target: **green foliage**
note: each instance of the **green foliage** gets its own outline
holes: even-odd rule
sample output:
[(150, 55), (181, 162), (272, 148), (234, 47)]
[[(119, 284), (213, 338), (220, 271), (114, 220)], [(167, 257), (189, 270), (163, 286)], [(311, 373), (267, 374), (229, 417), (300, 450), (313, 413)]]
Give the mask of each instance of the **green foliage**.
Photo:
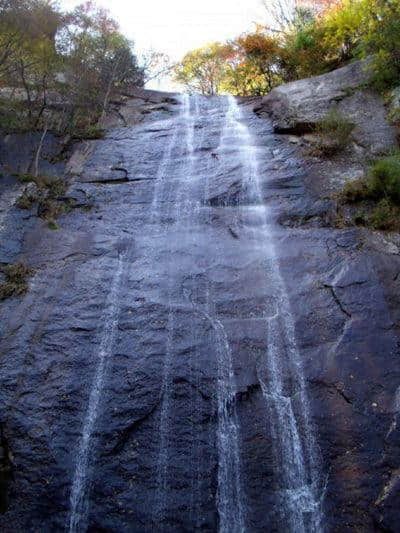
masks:
[(15, 296), (23, 295), (28, 290), (27, 278), (32, 274), (32, 270), (21, 263), (15, 263), (3, 267), (2, 269), (5, 276), (5, 281), (0, 284), (0, 300), (2, 300)]
[(345, 186), (341, 194), (341, 201), (345, 203), (353, 203), (364, 202), (365, 210), (358, 212), (354, 218), (355, 223), (371, 227), (378, 230), (400, 230), (400, 150), (391, 155), (379, 159), (371, 165), (365, 177), (361, 179), (349, 182)]
[(362, 29), (363, 33), (361, 48), (364, 55), (374, 54), (374, 58), (371, 66), (373, 83), (378, 89), (383, 90), (398, 85), (400, 81), (400, 4), (399, 0), (359, 0), (363, 13)]
[(45, 0), (8, 0), (0, 4), (0, 85), (2, 89), (0, 103), (0, 128), (8, 132), (25, 131), (34, 129), (49, 130), (64, 135), (76, 131), (79, 138), (85, 133), (86, 138), (101, 138), (101, 132), (94, 127), (107, 110), (112, 92), (119, 88), (129, 85), (143, 86), (144, 74), (132, 50), (132, 43), (121, 34), (116, 23), (105, 10), (98, 9), (91, 1), (81, 5), (67, 15), (60, 11), (56, 2)]
[(370, 195), (375, 198), (384, 198), (389, 199), (396, 203), (400, 204), (400, 150), (394, 154), (377, 160), (371, 167), (367, 179), (367, 184)]
[(48, 228), (52, 230), (57, 230), (58, 228), (57, 224), (53, 221), (55, 220), (50, 220), (48, 223)]
[(66, 133), (70, 134), (73, 138), (81, 140), (96, 140), (103, 139), (105, 135), (105, 130), (102, 128), (94, 124), (90, 124), (87, 126), (82, 126), (76, 125), (66, 130)]
[(400, 227), (400, 211), (398, 207), (394, 205), (386, 198), (381, 200), (373, 210), (371, 214), (367, 217), (366, 221), (368, 225), (377, 230), (398, 230)]
[(0, 97), (0, 130), (9, 133), (23, 133), (31, 129), (31, 125), (24, 115), (25, 107), (24, 103), (15, 99), (11, 96), (7, 98), (3, 96), (4, 97)]
[(281, 83), (282, 79), (278, 71), (278, 65), (280, 46), (279, 38), (269, 35), (259, 28), (255, 32), (242, 35), (236, 39), (227, 43), (212, 43), (205, 47), (189, 52), (175, 68), (175, 81), (184, 85), (189, 89), (210, 95), (225, 92), (238, 95), (260, 95), (265, 94)]
[(317, 150), (323, 155), (328, 156), (333, 155), (339, 151), (343, 150), (349, 145), (351, 134), (354, 128), (354, 124), (344, 115), (334, 108), (332, 108), (321, 121), (318, 122), (316, 126), (316, 131), (319, 136), (319, 141), (317, 145)]
[(25, 192), (17, 199), (15, 206), (21, 209), (29, 210), (32, 209), (33, 205), (36, 200), (36, 197), (32, 195)]
[(28, 183), (32, 182), (38, 184), (37, 181), (38, 183), (39, 178), (31, 174), (27, 173), (21, 173), (15, 175), (20, 183)]
[(400, 204), (400, 151), (397, 151), (391, 155), (376, 160), (370, 167), (365, 177), (361, 179), (348, 182), (345, 186), (342, 192), (342, 200), (351, 203), (370, 199), (378, 201), (384, 199), (396, 204)]
[(28, 173), (22, 173), (18, 174), (14, 174), (20, 183), (34, 183), (41, 189), (48, 189), (48, 194), (54, 198), (65, 193), (66, 189), (66, 184), (64, 180), (60, 178), (53, 176), (40, 175), (36, 176), (32, 174)]
[(63, 179), (49, 176), (36, 176), (29, 174), (18, 174), (17, 179), (22, 183), (34, 182), (37, 186), (40, 192), (36, 196), (25, 192), (17, 199), (16, 206), (21, 209), (31, 209), (34, 203), (38, 201), (38, 216), (48, 222), (49, 226), (56, 226), (49, 229), (57, 229), (55, 222), (56, 218), (70, 209), (70, 203), (62, 198), (66, 191), (66, 184)]
[[(177, 69), (176, 80), (209, 95), (220, 90), (245, 95), (256, 95), (265, 94), (278, 84), (328, 72), (353, 60), (373, 55), (371, 66), (371, 81), (380, 90), (400, 84), (400, 0), (320, 0), (313, 2), (318, 8), (298, 8), (293, 11), (293, 16), (283, 16), (284, 9), (280, 14), (280, 28), (278, 32), (264, 26), (258, 26), (255, 32), (245, 34), (228, 43), (215, 43), (209, 47), (188, 53)], [(215, 85), (198, 83), (204, 76), (218, 80)]]
[(370, 197), (370, 193), (367, 184), (366, 180), (362, 178), (362, 179), (353, 180), (346, 183), (341, 193), (341, 200), (345, 203), (355, 203), (360, 202)]
[(232, 49), (228, 44), (224, 45), (220, 43), (214, 42), (202, 48), (197, 49), (187, 53), (183, 59), (177, 66), (175, 70), (175, 81), (184, 85), (190, 90), (198, 91), (206, 95), (214, 95), (220, 92), (222, 83), (226, 77), (229, 66), (228, 59), (232, 53)]

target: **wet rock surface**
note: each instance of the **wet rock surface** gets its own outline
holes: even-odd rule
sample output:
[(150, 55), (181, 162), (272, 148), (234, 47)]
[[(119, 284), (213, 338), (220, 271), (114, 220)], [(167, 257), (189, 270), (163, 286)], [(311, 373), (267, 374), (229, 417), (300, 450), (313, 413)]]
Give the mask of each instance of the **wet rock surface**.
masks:
[[(140, 124), (108, 130), (106, 139), (81, 145), (68, 164), (70, 184), (67, 195), (83, 205), (90, 200), (91, 210), (76, 209), (60, 217), (58, 231), (51, 231), (37, 218), (24, 219), (14, 208), (8, 209), (0, 230), (3, 263), (17, 257), (36, 270), (25, 298), (9, 299), (1, 305), (0, 412), (0, 527), (4, 532), (49, 531), (216, 531), (231, 518), (233, 532), (241, 519), (246, 531), (313, 531), (316, 508), (306, 508), (307, 490), (316, 493), (322, 505), (323, 520), (319, 531), (352, 532), (398, 531), (400, 447), (399, 402), (400, 367), (398, 337), (399, 249), (352, 228), (334, 229), (326, 222), (332, 215), (332, 203), (314, 195), (307, 182), (307, 170), (292, 142), (273, 134), (273, 124), (252, 114), (252, 103), (241, 105), (242, 119), (251, 135), (232, 125), (228, 99), (178, 98), (167, 113), (146, 118)], [(286, 455), (278, 455), (274, 403), (268, 395), (268, 384), (273, 381), (271, 328), (286, 305), (279, 295), (276, 264), (288, 296), (305, 388), (289, 362), (290, 338), (282, 334), (278, 338), (283, 397), (293, 413), (302, 448), (306, 449), (311, 427), (318, 445), (318, 476), (314, 478), (305, 452), (305, 479), (294, 488), (281, 476)], [(71, 527), (71, 496), (84, 429), (87, 423), (99, 368), (102, 372), (85, 471), (84, 506), (77, 505), (79, 520)], [(303, 512), (298, 530), (294, 529), (285, 503), (296, 489)], [(303, 393), (307, 395), (311, 420), (304, 415)], [(258, 196), (251, 192), (257, 169)], [(279, 327), (288, 327), (287, 317)]]

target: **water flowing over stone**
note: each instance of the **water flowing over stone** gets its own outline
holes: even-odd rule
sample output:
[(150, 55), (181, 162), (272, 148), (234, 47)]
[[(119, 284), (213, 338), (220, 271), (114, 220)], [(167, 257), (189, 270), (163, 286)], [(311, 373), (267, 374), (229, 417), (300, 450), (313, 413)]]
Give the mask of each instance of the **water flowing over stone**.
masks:
[[(268, 228), (268, 214), (264, 205), (259, 182), (260, 178), (257, 161), (257, 147), (253, 146), (252, 139), (246, 126), (240, 122), (241, 117), (240, 110), (234, 98), (229, 96), (229, 126), (238, 139), (238, 152), (242, 155), (243, 165), (246, 175), (247, 196), (261, 206), (251, 216), (255, 218), (254, 225), (259, 225), (261, 232), (253, 238), (264, 237), (264, 243), (268, 265), (265, 283), (272, 285), (276, 293), (274, 304), (275, 314), (267, 319), (268, 345), (265, 361), (261, 357), (258, 372), (261, 388), (267, 404), (267, 420), (270, 424), (274, 450), (275, 465), (279, 465), (282, 487), (281, 492), (282, 520), (287, 520), (287, 530), (295, 533), (322, 532), (322, 515), (321, 506), (323, 498), (322, 483), (317, 450), (310, 424), (309, 407), (306, 395), (301, 359), (298, 349), (288, 295), (280, 271), (271, 234)], [(288, 377), (291, 381), (291, 390), (286, 390), (285, 381)], [(299, 429), (300, 422), (303, 426), (304, 436), (302, 443)], [(293, 403), (298, 405), (296, 414)]]
[(85, 522), (88, 507), (87, 492), (88, 478), (90, 474), (91, 459), (95, 452), (93, 440), (93, 433), (96, 423), (97, 416), (109, 359), (112, 355), (113, 346), (118, 319), (118, 305), (119, 291), (124, 259), (120, 252), (111, 284), (110, 292), (104, 317), (97, 363), (91, 389), (80, 441), (76, 451), (76, 463), (71, 490), (70, 500), (71, 506), (68, 529), (72, 533), (86, 529)]
[[(155, 112), (142, 114), (144, 102), (135, 115), (144, 117), (140, 124), (108, 130), (106, 139), (81, 146), (68, 194), (88, 197), (95, 207), (59, 217), (59, 231), (52, 231), (30, 217), (20, 257), (36, 270), (25, 298), (8, 300), (1, 309), (0, 410), (0, 503), (8, 508), (0, 516), (0, 529), (7, 533), (34, 531), (174, 533), (188, 531), (235, 533), (271, 532), (310, 533), (353, 531), (368, 533), (375, 531), (373, 514), (364, 528), (368, 508), (374, 501), (386, 524), (394, 520), (392, 498), (398, 477), (383, 464), (395, 464), (399, 434), (398, 393), (400, 374), (393, 362), (397, 347), (385, 298), (373, 261), (361, 249), (356, 231), (322, 227), (289, 227), (279, 222), (282, 218), (325, 208), (321, 200), (317, 205), (305, 189), (305, 170), (292, 145), (275, 135), (271, 123), (254, 115), (250, 100), (196, 95), (173, 96)], [(2, 206), (4, 232), (24, 216)], [(366, 490), (367, 473), (374, 470), (375, 487)], [(21, 238), (7, 251), (13, 255)]]

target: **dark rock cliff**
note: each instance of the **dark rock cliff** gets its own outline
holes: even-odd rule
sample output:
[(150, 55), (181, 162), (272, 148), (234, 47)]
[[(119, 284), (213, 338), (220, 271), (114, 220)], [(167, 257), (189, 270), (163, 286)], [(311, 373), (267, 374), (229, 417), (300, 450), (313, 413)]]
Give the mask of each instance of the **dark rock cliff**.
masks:
[[(323, 198), (310, 178), (306, 161), (290, 138), (274, 134), (270, 120), (253, 115), (252, 102), (243, 101), (239, 117), (229, 99), (190, 97), (141, 92), (118, 100), (105, 140), (82, 142), (64, 164), (69, 196), (91, 200), (91, 210), (76, 209), (59, 217), (57, 231), (52, 231), (33, 213), (22, 213), (12, 206), (12, 176), (4, 177), (0, 234), (3, 263), (21, 260), (35, 270), (26, 295), (1, 304), (0, 411), (0, 526), (3, 531), (235, 531), (352, 532), (399, 531), (400, 464), (398, 312), (396, 306), (400, 280), (399, 241), (353, 228), (337, 229), (325, 222), (331, 217), (332, 201)], [(290, 467), (300, 474), (296, 481), (289, 476)]]

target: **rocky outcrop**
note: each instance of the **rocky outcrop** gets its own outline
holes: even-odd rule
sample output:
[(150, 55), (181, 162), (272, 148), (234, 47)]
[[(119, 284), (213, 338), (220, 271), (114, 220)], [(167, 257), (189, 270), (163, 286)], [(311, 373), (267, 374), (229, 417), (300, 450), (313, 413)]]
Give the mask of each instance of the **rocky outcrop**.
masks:
[(174, 93), (155, 91), (132, 87), (121, 92), (116, 91), (112, 98), (109, 112), (105, 118), (102, 125), (106, 128), (121, 126), (125, 127), (143, 122), (143, 119), (155, 121), (170, 116), (178, 102), (178, 96)]
[(257, 104), (255, 110), (260, 115), (267, 114), (271, 119), (276, 133), (292, 133), (300, 135), (313, 131), (317, 122), (321, 120), (331, 108), (335, 108), (350, 119), (355, 126), (352, 139), (363, 154), (378, 155), (393, 147), (396, 143), (396, 129), (385, 120), (387, 112), (382, 99), (375, 91), (366, 88), (370, 75), (368, 70), (369, 60), (356, 62), (327, 74), (297, 81), (276, 88)]

